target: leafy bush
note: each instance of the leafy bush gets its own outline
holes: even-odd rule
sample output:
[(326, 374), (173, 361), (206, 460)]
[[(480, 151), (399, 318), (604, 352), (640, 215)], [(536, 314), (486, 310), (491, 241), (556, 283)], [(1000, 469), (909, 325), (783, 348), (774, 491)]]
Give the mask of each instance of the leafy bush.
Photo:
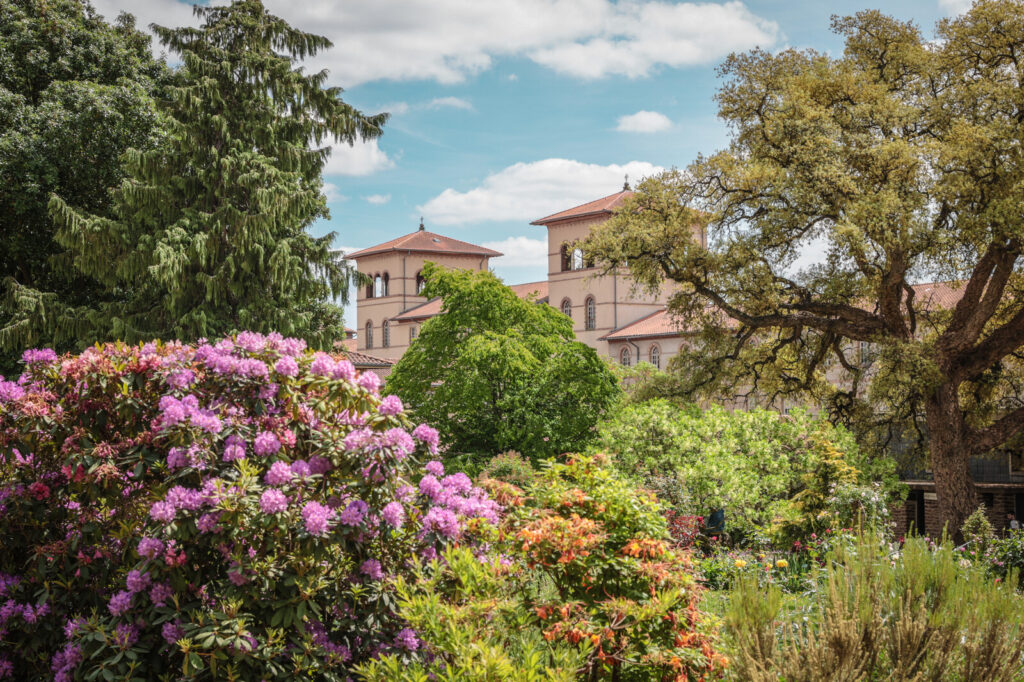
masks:
[(964, 540), (979, 557), (986, 554), (995, 536), (993, 527), (987, 517), (985, 505), (982, 504), (966, 519), (961, 529), (961, 533)]
[(437, 432), (424, 424), (412, 428), (397, 397), (379, 399), (375, 374), (357, 375), (350, 362), (306, 351), (302, 341), (245, 333), (215, 344), (97, 345), (78, 356), (59, 359), (50, 351), (28, 351), (26, 372), (18, 382), (0, 382), (0, 593), (7, 603), (0, 611), (0, 669), (23, 679), (211, 679), (347, 678), (352, 664), (390, 650), (406, 655), (416, 648), (417, 636), (395, 612), (389, 577), (403, 572), (414, 555), (431, 557), (451, 541), (470, 546), (497, 521), (497, 506), (463, 474), (445, 476), (438, 461), (418, 469), (419, 456), (437, 448)]
[(1010, 531), (1005, 538), (996, 538), (992, 540), (989, 554), (991, 572), (1003, 579), (1009, 579), (1016, 575), (1018, 588), (1024, 588), (1024, 530)]
[(419, 583), (402, 580), (399, 587), (399, 613), (427, 637), (424, 661), (406, 672), (394, 654), (361, 669), (372, 680), (478, 679), (501, 680), (563, 679), (569, 670), (588, 680), (661, 680), (710, 679), (723, 673), (727, 661), (713, 648), (713, 625), (698, 608), (702, 591), (695, 580), (689, 555), (673, 547), (655, 497), (639, 491), (598, 459), (583, 457), (561, 464), (548, 463), (527, 491), (490, 478), (480, 483), (508, 509), (501, 527), (503, 560), (471, 561), (465, 552), (448, 552), (445, 562), (424, 566)]
[(517, 452), (509, 451), (493, 457), (482, 469), (478, 478), (483, 479), (492, 479), (507, 482), (522, 488), (531, 484), (535, 478), (537, 473), (530, 461)]
[[(777, 521), (811, 529), (836, 525), (839, 514), (832, 507), (842, 486), (866, 483), (873, 479), (893, 480), (890, 463), (871, 461), (861, 453), (849, 432), (801, 412), (785, 415), (763, 410), (729, 412), (718, 406), (703, 410), (694, 406), (680, 407), (662, 399), (643, 404), (627, 405), (599, 426), (598, 448), (614, 454), (617, 467), (666, 499), (679, 513), (705, 516), (720, 507), (726, 511), (727, 529), (733, 540), (748, 540)], [(876, 507), (884, 507), (888, 490), (884, 491)]]
[(782, 591), (777, 586), (761, 584), (750, 575), (738, 580), (730, 596), (726, 619), (728, 647), (733, 655), (735, 679), (753, 682), (897, 679), (996, 682), (1022, 679), (1024, 672), (1024, 601), (1010, 586), (987, 578), (984, 567), (960, 559), (948, 541), (933, 549), (924, 538), (909, 538), (900, 554), (877, 536), (863, 535), (852, 543), (838, 543), (808, 609), (785, 611)]

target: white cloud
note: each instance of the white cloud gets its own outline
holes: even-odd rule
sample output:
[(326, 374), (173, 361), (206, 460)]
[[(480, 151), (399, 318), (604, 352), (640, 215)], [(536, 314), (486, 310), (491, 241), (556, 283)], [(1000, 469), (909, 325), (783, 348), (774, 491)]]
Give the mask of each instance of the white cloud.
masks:
[(401, 101), (388, 104), (380, 108), (380, 112), (385, 112), (395, 116), (406, 114), (410, 110), (410, 106), (407, 102)]
[(660, 112), (642, 110), (633, 114), (623, 116), (618, 119), (617, 131), (626, 132), (652, 133), (667, 130), (672, 126), (671, 120)]
[(939, 0), (939, 7), (948, 14), (956, 15), (964, 13), (970, 9), (973, 3), (973, 0)]
[(473, 110), (474, 108), (470, 102), (464, 99), (456, 97), (450, 96), (432, 99), (426, 106), (430, 109), (453, 108), (467, 110)]
[(365, 197), (365, 199), (368, 203), (376, 205), (381, 205), (385, 204), (389, 202), (391, 198), (390, 194), (385, 195), (379, 194), (374, 194)]
[[(775, 46), (782, 35), (778, 24), (755, 15), (740, 1), (670, 3), (661, 0), (490, 0), (481, 3), (462, 0), (389, 0), (385, 2), (265, 0), (268, 10), (286, 19), (297, 28), (325, 35), (336, 45), (316, 58), (310, 68), (330, 68), (332, 83), (348, 87), (375, 80), (431, 80), (453, 84), (489, 68), (496, 57), (526, 57), (562, 73), (587, 79), (610, 75), (643, 76), (660, 66), (679, 67), (716, 61), (732, 51)], [(154, 21), (171, 26), (196, 25), (187, 5), (177, 0), (94, 0), (98, 10), (112, 20), (121, 8), (137, 14), (140, 27)]]
[(489, 176), (477, 187), (464, 192), (449, 188), (417, 208), (432, 222), (441, 225), (458, 225), (475, 222), (520, 220), (528, 221), (614, 193), (621, 188), (625, 175), (636, 181), (665, 169), (646, 162), (634, 161), (624, 164), (597, 165), (571, 160), (552, 158), (528, 163), (517, 163)]
[(322, 191), (329, 203), (339, 203), (345, 201), (347, 201), (348, 197), (340, 193), (339, 188), (334, 183), (326, 182), (323, 185)]
[(353, 146), (343, 143), (338, 143), (332, 146), (332, 152), (323, 170), (324, 175), (336, 175), (359, 176), (367, 175), (394, 167), (394, 163), (378, 145), (378, 141), (374, 139), (366, 142), (356, 142)]
[(501, 265), (509, 267), (545, 265), (547, 261), (547, 239), (534, 239), (523, 236), (512, 237), (499, 241), (484, 242), (481, 246), (498, 251), (504, 254), (500, 259)]
[(517, 74), (513, 73), (508, 75), (508, 80), (512, 82), (518, 81), (518, 77)]

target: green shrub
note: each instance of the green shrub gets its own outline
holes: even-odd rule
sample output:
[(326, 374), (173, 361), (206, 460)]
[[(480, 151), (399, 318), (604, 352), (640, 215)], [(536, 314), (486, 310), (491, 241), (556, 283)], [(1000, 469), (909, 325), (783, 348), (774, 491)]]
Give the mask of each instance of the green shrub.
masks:
[[(726, 529), (732, 540), (748, 541), (774, 523), (803, 531), (833, 526), (861, 512), (855, 498), (862, 497), (869, 501), (878, 493), (874, 510), (884, 507), (894, 480), (891, 463), (870, 461), (858, 448), (851, 433), (801, 412), (785, 415), (765, 410), (729, 412), (718, 406), (705, 410), (692, 406), (682, 408), (662, 399), (643, 404), (625, 406), (600, 425), (597, 447), (614, 455), (616, 467), (654, 491), (682, 513), (705, 516), (719, 508), (726, 510)], [(844, 490), (845, 486), (862, 485), (883, 478), (887, 486), (878, 490)]]
[(963, 560), (948, 541), (933, 548), (922, 538), (910, 538), (899, 555), (876, 535), (866, 534), (851, 543), (840, 543), (831, 557), (809, 607), (798, 611), (786, 610), (780, 588), (762, 585), (750, 576), (739, 579), (730, 595), (726, 616), (727, 648), (733, 661), (732, 677), (747, 682), (830, 682), (834, 680), (940, 680), (952, 682), (1009, 682), (1024, 677), (1024, 601), (1010, 586), (988, 578), (983, 567)]
[(961, 533), (965, 542), (969, 544), (974, 556), (980, 557), (986, 554), (995, 535), (994, 530), (987, 517), (985, 505), (982, 504), (966, 519), (961, 529)]
[(1003, 579), (1008, 579), (1012, 580), (1015, 576), (1019, 588), (1024, 588), (1024, 530), (1011, 531), (1005, 538), (997, 538), (992, 541), (990, 555), (990, 562), (991, 572)]
[(478, 479), (492, 479), (509, 483), (521, 487), (525, 487), (531, 484), (536, 477), (537, 473), (528, 459), (516, 451), (509, 451), (493, 457), (481, 470)]

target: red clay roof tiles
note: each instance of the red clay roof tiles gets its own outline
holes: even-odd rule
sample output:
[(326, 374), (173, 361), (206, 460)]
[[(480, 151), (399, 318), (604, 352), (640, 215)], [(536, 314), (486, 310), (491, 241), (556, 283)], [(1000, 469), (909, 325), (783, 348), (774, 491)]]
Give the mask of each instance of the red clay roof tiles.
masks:
[(533, 221), (530, 225), (547, 225), (557, 222), (610, 213), (620, 206), (624, 200), (632, 196), (633, 192), (629, 190), (624, 190), (619, 192)]
[(401, 237), (345, 255), (346, 259), (356, 259), (371, 255), (393, 251), (412, 251), (417, 252), (474, 255), (493, 257), (502, 256), (500, 252), (424, 230), (418, 230)]

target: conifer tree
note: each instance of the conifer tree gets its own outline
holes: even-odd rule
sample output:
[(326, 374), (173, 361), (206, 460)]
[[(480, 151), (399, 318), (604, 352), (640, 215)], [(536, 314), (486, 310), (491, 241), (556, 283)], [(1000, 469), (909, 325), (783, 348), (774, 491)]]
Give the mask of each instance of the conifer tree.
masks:
[(341, 88), (325, 86), (327, 71), (308, 74), (296, 63), (332, 45), (326, 38), (302, 32), (267, 12), (260, 0), (238, 0), (225, 7), (195, 7), (201, 28), (152, 27), (161, 42), (182, 61), (165, 105), (171, 126), (164, 144), (153, 151), (131, 151), (125, 156), (129, 177), (115, 192), (114, 218), (86, 215), (55, 196), (50, 207), (60, 228), (56, 238), (73, 252), (74, 266), (118, 296), (87, 311), (86, 316), (98, 339), (200, 338), (249, 329), (303, 337), (315, 345), (324, 346), (342, 335), (340, 310), (331, 299), (346, 300), (348, 281), (355, 273), (329, 250), (333, 234), (314, 239), (307, 230), (315, 220), (329, 216), (320, 175), (330, 149), (319, 145), (329, 138), (349, 143), (378, 136), (387, 114), (365, 116), (340, 99)]

